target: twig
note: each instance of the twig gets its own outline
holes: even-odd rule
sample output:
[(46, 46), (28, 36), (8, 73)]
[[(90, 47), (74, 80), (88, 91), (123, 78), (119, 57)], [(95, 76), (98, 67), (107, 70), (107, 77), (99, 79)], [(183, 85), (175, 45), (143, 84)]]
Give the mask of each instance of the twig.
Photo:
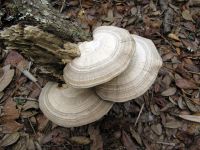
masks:
[(36, 135), (36, 132), (29, 118), (27, 118), (32, 129), (35, 135)]
[(177, 146), (176, 145), (175, 143), (171, 143), (159, 141), (155, 143), (160, 144), (173, 146)]
[(200, 73), (198, 72), (189, 71), (185, 70), (188, 72), (193, 74), (200, 75)]
[(62, 5), (59, 12), (62, 13), (63, 9), (64, 9), (66, 4), (65, 5), (66, 1), (67, 0), (63, 0)]
[(12, 99), (16, 100), (17, 99), (26, 100), (33, 101), (37, 101), (37, 99), (32, 98), (20, 97), (15, 97)]
[(138, 121), (140, 117), (144, 107), (144, 102), (142, 105), (139, 113), (135, 123), (134, 126), (136, 127)]
[(158, 32), (155, 33), (165, 40), (165, 42), (169, 44), (174, 51), (175, 53), (176, 51), (176, 50), (172, 44), (162, 35)]

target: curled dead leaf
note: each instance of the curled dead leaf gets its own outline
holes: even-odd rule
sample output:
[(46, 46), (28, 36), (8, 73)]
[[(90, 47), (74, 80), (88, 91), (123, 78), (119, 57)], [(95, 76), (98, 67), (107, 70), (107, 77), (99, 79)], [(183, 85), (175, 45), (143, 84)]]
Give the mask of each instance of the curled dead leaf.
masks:
[(127, 150), (136, 150), (137, 149), (135, 144), (133, 142), (130, 136), (123, 130), (122, 133), (122, 141)]
[(197, 85), (191, 81), (190, 80), (182, 79), (178, 79), (175, 81), (177, 86), (182, 89), (198, 89)]
[(27, 101), (22, 107), (23, 110), (25, 111), (29, 109), (39, 109), (39, 105), (37, 101)]
[(167, 89), (160, 94), (163, 96), (171, 96), (175, 94), (176, 92), (176, 88), (175, 87), (171, 87)]
[(184, 10), (182, 13), (182, 17), (186, 20), (190, 21), (194, 21), (191, 14), (190, 14), (189, 10)]
[(164, 127), (169, 128), (175, 129), (176, 128), (180, 128), (182, 126), (181, 122), (177, 121), (179, 120), (173, 120), (175, 121), (170, 121), (165, 123), (164, 126)]
[(4, 67), (0, 69), (0, 91), (2, 91), (9, 85), (13, 78), (14, 74), (14, 69), (10, 69), (10, 65), (6, 65), (8, 66), (4, 66)]
[(179, 117), (186, 120), (200, 123), (200, 115), (179, 115)]
[(10, 98), (6, 100), (6, 105), (5, 103), (3, 110), (4, 112), (4, 116), (1, 117), (1, 121), (2, 119), (5, 123), (7, 120), (14, 120), (18, 118), (19, 118), (20, 111), (19, 113), (19, 111), (16, 107), (16, 103)]
[(176, 35), (172, 33), (169, 33), (168, 36), (170, 38), (177, 41), (180, 41), (179, 37)]
[(86, 145), (91, 143), (89, 142), (91, 142), (89, 138), (82, 136), (73, 136), (75, 137), (71, 137), (69, 140), (74, 143), (82, 145)]
[(94, 128), (91, 124), (88, 129), (88, 132), (90, 136), (90, 138), (92, 141), (92, 143), (90, 145), (90, 149), (93, 150), (103, 150), (103, 144), (102, 135), (101, 137), (100, 132), (98, 128)]
[(12, 133), (18, 131), (23, 128), (23, 125), (13, 120), (9, 120), (8, 122), (2, 124), (3, 129), (2, 132), (5, 133)]
[(4, 147), (14, 144), (16, 141), (17, 143), (18, 138), (19, 140), (20, 134), (17, 132), (10, 134), (6, 134), (1, 141), (0, 146)]

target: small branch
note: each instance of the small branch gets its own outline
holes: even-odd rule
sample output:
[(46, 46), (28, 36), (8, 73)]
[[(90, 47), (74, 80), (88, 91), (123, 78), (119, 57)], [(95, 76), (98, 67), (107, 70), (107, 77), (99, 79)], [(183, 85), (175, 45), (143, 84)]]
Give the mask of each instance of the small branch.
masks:
[(135, 128), (140, 117), (144, 107), (144, 102), (142, 105), (139, 113), (135, 123), (134, 126)]

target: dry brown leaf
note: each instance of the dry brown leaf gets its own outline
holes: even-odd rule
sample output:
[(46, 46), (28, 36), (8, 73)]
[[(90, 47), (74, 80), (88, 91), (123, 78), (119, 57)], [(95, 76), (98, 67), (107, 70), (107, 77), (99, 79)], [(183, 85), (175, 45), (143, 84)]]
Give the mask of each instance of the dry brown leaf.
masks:
[(88, 129), (88, 132), (90, 136), (90, 138), (92, 141), (92, 143), (90, 145), (90, 149), (93, 150), (103, 150), (103, 144), (102, 135), (101, 137), (100, 132), (98, 128), (94, 128), (91, 124)]
[(127, 150), (136, 150), (137, 149), (135, 144), (133, 142), (129, 135), (123, 130), (122, 133), (122, 142), (124, 146), (125, 146)]
[(29, 138), (28, 134), (24, 133), (23, 133), (20, 138), (18, 142), (14, 145), (13, 146), (13, 150), (27, 150), (28, 148), (26, 147), (30, 146), (28, 144)]
[(180, 41), (179, 37), (176, 35), (172, 33), (169, 33), (168, 36), (170, 38), (177, 41)]
[(37, 101), (27, 101), (22, 107), (23, 110), (25, 111), (29, 109), (39, 109), (39, 105)]
[(11, 53), (10, 51), (6, 58), (4, 62), (4, 65), (6, 65), (10, 64), (14, 66), (16, 66), (20, 61), (24, 60), (23, 56), (19, 54), (19, 53), (15, 51), (11, 51)]
[(161, 135), (162, 133), (162, 127), (160, 123), (158, 124), (153, 124), (151, 127), (151, 128), (157, 135)]
[(21, 112), (21, 115), (19, 115), (23, 118), (29, 118), (36, 115), (37, 113), (38, 115), (38, 111), (33, 111), (35, 110), (31, 111), (32, 110), (28, 111)]
[(182, 89), (198, 89), (197, 85), (191, 81), (189, 80), (183, 79), (179, 79), (175, 81), (177, 86)]
[(19, 140), (20, 134), (17, 132), (10, 134), (6, 134), (1, 141), (0, 146), (4, 147), (14, 144), (16, 141), (17, 143), (18, 138)]
[(176, 88), (175, 87), (171, 87), (161, 93), (162, 96), (171, 96), (175, 94), (176, 92)]
[(133, 138), (137, 141), (138, 144), (142, 145), (142, 141), (140, 136), (131, 126), (130, 128), (131, 134)]
[(91, 142), (89, 138), (82, 136), (73, 136), (75, 137), (71, 137), (69, 140), (73, 143), (74, 143), (82, 145), (86, 145), (91, 143), (89, 142)]
[(173, 120), (175, 121), (170, 121), (165, 123), (164, 126), (164, 127), (168, 128), (172, 128), (172, 129), (181, 127), (182, 126), (181, 122), (177, 121), (179, 120)]
[(39, 131), (43, 131), (47, 126), (49, 122), (48, 118), (47, 118), (42, 114), (38, 115), (37, 114), (36, 121), (37, 119), (38, 129)]
[(192, 121), (200, 123), (200, 115), (179, 115), (180, 118), (190, 121)]
[(184, 10), (182, 13), (182, 17), (186, 20), (190, 21), (194, 21), (191, 14), (190, 14), (189, 10)]
[(27, 142), (28, 148), (27, 146), (27, 150), (35, 150), (36, 149), (34, 143), (34, 142), (32, 138), (30, 138)]
[(12, 133), (18, 131), (23, 128), (23, 125), (13, 120), (9, 120), (9, 121), (3, 124), (2, 123), (3, 129), (2, 133), (3, 132), (4, 133)]
[(1, 117), (1, 121), (2, 119), (5, 123), (7, 120), (14, 120), (18, 118), (19, 118), (20, 112), (16, 107), (16, 103), (11, 99), (13, 98), (10, 98), (6, 100), (6, 104), (5, 104), (3, 109), (4, 113), (4, 116)]
[(51, 141), (52, 142), (56, 144), (63, 144), (66, 142), (66, 138), (69, 136), (68, 129), (66, 128), (57, 127), (59, 128), (54, 128), (50, 133), (44, 136), (42, 140), (42, 144), (45, 144)]
[(4, 67), (0, 69), (0, 75), (1, 73), (0, 78), (0, 91), (2, 91), (9, 85), (13, 78), (14, 74), (14, 69), (10, 69), (10, 65), (6, 65), (8, 66), (4, 66)]

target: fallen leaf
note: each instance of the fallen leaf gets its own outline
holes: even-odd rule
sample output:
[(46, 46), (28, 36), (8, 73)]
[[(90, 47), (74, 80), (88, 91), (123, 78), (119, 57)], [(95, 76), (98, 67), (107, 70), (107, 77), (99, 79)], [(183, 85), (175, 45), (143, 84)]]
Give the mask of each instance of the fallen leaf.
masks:
[(4, 147), (14, 144), (16, 141), (17, 143), (18, 138), (19, 140), (20, 134), (17, 132), (10, 134), (6, 134), (1, 141), (0, 146)]
[(162, 96), (171, 96), (175, 94), (176, 92), (176, 88), (175, 87), (171, 87), (161, 93)]
[(43, 131), (47, 126), (49, 122), (49, 119), (47, 118), (42, 114), (38, 115), (37, 114), (36, 118), (38, 126), (38, 130), (41, 131)]
[(26, 102), (22, 107), (23, 110), (25, 111), (29, 109), (39, 109), (39, 105), (37, 101), (32, 101), (30, 100)]
[(13, 149), (16, 150), (27, 150), (29, 146), (28, 143), (29, 139), (29, 135), (25, 133), (24, 133), (22, 134), (21, 135), (19, 140), (14, 146), (13, 144)]
[(82, 136), (73, 136), (75, 137), (71, 137), (69, 140), (74, 143), (82, 145), (86, 145), (91, 143), (89, 142), (91, 142), (89, 138)]
[(200, 123), (200, 115), (179, 115), (180, 118), (190, 121), (192, 121)]
[(14, 74), (14, 69), (10, 69), (10, 65), (6, 65), (8, 66), (4, 66), (4, 67), (0, 69), (0, 75), (1, 73), (0, 78), (0, 93), (2, 91), (9, 85), (13, 78)]
[(162, 133), (162, 127), (160, 123), (158, 124), (153, 124), (151, 127), (151, 128), (157, 135), (161, 135)]
[(15, 66), (21, 61), (24, 60), (23, 56), (19, 54), (19, 53), (15, 51), (11, 51), (11, 53), (10, 51), (6, 58), (4, 62), (4, 65), (10, 65), (8, 64)]
[(45, 144), (51, 141), (52, 142), (56, 144), (64, 144), (66, 142), (66, 138), (69, 136), (69, 132), (67, 131), (70, 131), (66, 128), (58, 127), (59, 128), (54, 128), (51, 132), (44, 137), (43, 136), (42, 143), (43, 144)]
[(122, 133), (122, 142), (124, 146), (125, 146), (127, 150), (136, 150), (137, 149), (135, 144), (133, 142), (129, 135), (123, 130)]
[(138, 144), (142, 145), (142, 141), (140, 136), (131, 126), (130, 128), (131, 134), (133, 138), (137, 141)]
[(18, 131), (23, 128), (23, 125), (13, 120), (9, 120), (8, 122), (2, 124), (3, 128), (3, 131), (1, 132), (6, 133), (12, 133)]
[(30, 138), (27, 142), (28, 148), (27, 146), (27, 150), (35, 150), (36, 149), (34, 143), (34, 142), (32, 138)]
[(186, 20), (190, 21), (194, 21), (191, 14), (190, 14), (189, 10), (184, 10), (182, 13), (182, 17)]
[(197, 85), (191, 81), (189, 80), (183, 79), (179, 79), (175, 81), (177, 86), (182, 89), (198, 89)]
[(10, 98), (6, 100), (6, 104), (5, 104), (3, 109), (4, 113), (4, 116), (1, 117), (1, 121), (2, 119), (5, 123), (7, 120), (14, 120), (18, 118), (19, 118), (20, 111), (17, 109), (16, 108), (16, 103), (11, 99), (13, 98)]
[(181, 127), (182, 125), (179, 121), (175, 120), (174, 121), (170, 121), (165, 123), (164, 126), (164, 127), (169, 128), (175, 129)]
[(90, 145), (90, 149), (93, 150), (103, 150), (103, 143), (102, 136), (101, 136), (98, 128), (94, 128), (91, 124), (88, 129), (88, 132), (90, 136), (90, 138), (92, 141), (92, 143)]
[(176, 35), (172, 33), (169, 33), (168, 36), (170, 38), (177, 41), (180, 41), (179, 37)]

